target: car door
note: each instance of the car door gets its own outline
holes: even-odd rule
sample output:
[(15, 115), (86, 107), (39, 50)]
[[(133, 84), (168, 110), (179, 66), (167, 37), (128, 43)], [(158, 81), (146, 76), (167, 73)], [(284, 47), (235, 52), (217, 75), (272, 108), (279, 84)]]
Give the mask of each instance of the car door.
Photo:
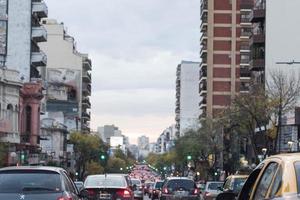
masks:
[(276, 162), (270, 162), (265, 168), (262, 174), (258, 183), (254, 189), (253, 190), (251, 195), (251, 199), (255, 200), (259, 200), (267, 198), (267, 195), (270, 187), (272, 183), (277, 170), (279, 166), (280, 165)]

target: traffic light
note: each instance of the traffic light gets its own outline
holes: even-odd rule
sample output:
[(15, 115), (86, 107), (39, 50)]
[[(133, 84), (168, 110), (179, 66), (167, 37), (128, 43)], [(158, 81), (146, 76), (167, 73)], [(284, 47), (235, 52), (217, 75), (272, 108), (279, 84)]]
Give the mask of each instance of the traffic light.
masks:
[(187, 160), (192, 160), (192, 156), (190, 155), (188, 155), (187, 158)]
[(103, 154), (100, 155), (100, 160), (104, 161), (106, 158), (107, 157)]

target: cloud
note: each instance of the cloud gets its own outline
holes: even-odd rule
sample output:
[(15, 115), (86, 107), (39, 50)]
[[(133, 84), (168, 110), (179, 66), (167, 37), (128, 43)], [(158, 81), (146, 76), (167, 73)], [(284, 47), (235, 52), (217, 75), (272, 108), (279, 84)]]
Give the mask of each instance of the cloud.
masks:
[(68, 33), (76, 38), (78, 51), (89, 53), (93, 63), (92, 80), (92, 120), (91, 125), (94, 129), (105, 124), (114, 124), (118, 126), (127, 134), (133, 137), (138, 133), (158, 136), (157, 135), (174, 122), (175, 86), (176, 66), (183, 60), (199, 60), (199, 46), (200, 2), (192, 0), (92, 0), (85, 1), (78, 0), (46, 0), (49, 10), (49, 18), (54, 18), (66, 24)]

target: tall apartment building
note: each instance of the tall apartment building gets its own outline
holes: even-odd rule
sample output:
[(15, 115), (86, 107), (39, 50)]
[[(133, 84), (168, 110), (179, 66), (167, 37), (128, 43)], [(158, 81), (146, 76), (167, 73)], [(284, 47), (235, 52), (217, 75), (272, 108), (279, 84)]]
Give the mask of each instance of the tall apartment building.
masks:
[(3, 0), (0, 4), (1, 13), (0, 18), (0, 27), (1, 31), (0, 35), (1, 39), (0, 52), (0, 61), (11, 69), (18, 71), (21, 80), (25, 82), (29, 82), (31, 78), (40, 78), (39, 71), (40, 67), (45, 67), (47, 62), (47, 56), (40, 49), (38, 43), (47, 41), (47, 32), (40, 24), (40, 19), (48, 16), (48, 8), (43, 0), (25, 0), (21, 1), (17, 0)]
[(119, 128), (114, 125), (105, 125), (102, 127), (98, 127), (98, 133), (101, 139), (106, 143), (110, 144), (110, 138), (114, 136), (120, 136), (120, 137), (122, 136), (122, 132)]
[(176, 116), (175, 121), (176, 119), (176, 136), (179, 137), (184, 135), (187, 130), (192, 129), (197, 129), (199, 122), (199, 118), (198, 120), (200, 114), (199, 105), (200, 100), (198, 84), (199, 80), (199, 64), (201, 63), (188, 61), (183, 61), (177, 66), (176, 81), (176, 106), (175, 110)]
[(201, 0), (201, 32), (202, 34), (200, 40), (201, 49), (200, 54), (201, 59), (200, 70), (200, 75), (199, 92), (201, 97), (200, 108), (202, 111), (200, 118), (210, 117), (214, 118), (230, 104), (232, 98), (236, 93), (249, 91), (249, 82), (250, 78), (249, 63), (250, 53), (249, 42), (249, 38), (251, 34), (251, 30), (250, 15), (253, 4), (251, 0)]
[(85, 133), (90, 133), (90, 112), (91, 104), (89, 98), (91, 94), (91, 75), (90, 71), (92, 66), (91, 61), (86, 54), (82, 54), (77, 50), (74, 38), (67, 34), (63, 23), (59, 23), (55, 20), (51, 19), (43, 19), (43, 25), (47, 31), (48, 35), (48, 41), (42, 44), (41, 47), (48, 57), (47, 70), (42, 73), (47, 81), (47, 109), (48, 117), (56, 119), (59, 119), (59, 122), (65, 124), (69, 131), (81, 131)]
[[(295, 74), (299, 79), (300, 69), (300, 65), (292, 62), (300, 62), (300, 57), (299, 53), (300, 49), (300, 42), (299, 38), (300, 30), (299, 26), (295, 26), (295, 24), (299, 24), (300, 15), (298, 9), (300, 5), (300, 1), (294, 0), (285, 1), (275, 0), (254, 0), (254, 5), (253, 10), (250, 15), (250, 18), (253, 25), (253, 34), (250, 39), (251, 51), (251, 58), (250, 63), (252, 84), (254, 90), (256, 85), (265, 85), (268, 81), (270, 84), (270, 74), (272, 71), (280, 69), (285, 74)], [(284, 152), (290, 151), (290, 147), (288, 145), (288, 141), (298, 141), (299, 139), (298, 132), (299, 122), (296, 122), (296, 112), (292, 112), (282, 118), (284, 126), (281, 128), (278, 140), (279, 144), (277, 146), (277, 151)], [(299, 144), (293, 143), (292, 150), (297, 150)]]

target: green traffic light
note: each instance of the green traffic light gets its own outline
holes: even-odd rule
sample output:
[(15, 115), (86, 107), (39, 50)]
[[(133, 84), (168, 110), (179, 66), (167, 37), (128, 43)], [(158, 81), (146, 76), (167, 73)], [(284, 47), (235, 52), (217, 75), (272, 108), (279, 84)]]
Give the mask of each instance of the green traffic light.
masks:
[(100, 159), (103, 160), (105, 160), (106, 156), (105, 158), (105, 155), (101, 155)]
[(192, 158), (191, 154), (190, 156), (189, 154), (187, 157), (187, 160), (191, 160)]

